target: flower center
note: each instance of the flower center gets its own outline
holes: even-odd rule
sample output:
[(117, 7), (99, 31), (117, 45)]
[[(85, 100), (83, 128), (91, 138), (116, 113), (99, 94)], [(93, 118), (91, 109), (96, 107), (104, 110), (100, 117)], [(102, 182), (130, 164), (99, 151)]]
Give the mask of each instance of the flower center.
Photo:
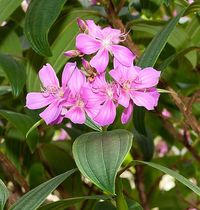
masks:
[(130, 81), (127, 81), (123, 83), (123, 88), (126, 90), (130, 90), (131, 89), (131, 85)]
[(79, 99), (76, 104), (78, 106), (82, 108), (83, 108), (85, 104), (84, 103), (81, 99)]
[(47, 96), (52, 95), (56, 97), (63, 98), (64, 94), (64, 93), (63, 89), (55, 86), (46, 86), (48, 87), (44, 87), (42, 88), (43, 96), (45, 97), (49, 97)]
[(106, 39), (102, 41), (102, 43), (103, 47), (107, 49), (111, 44), (111, 41), (108, 39)]

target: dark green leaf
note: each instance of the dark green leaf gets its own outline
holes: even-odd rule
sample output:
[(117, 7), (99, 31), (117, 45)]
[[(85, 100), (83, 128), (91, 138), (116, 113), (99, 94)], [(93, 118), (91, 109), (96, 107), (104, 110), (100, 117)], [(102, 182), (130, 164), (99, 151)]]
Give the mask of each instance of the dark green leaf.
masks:
[(0, 0), (0, 26), (1, 24), (1, 23), (7, 19), (14, 11), (19, 5), (20, 7), (20, 5), (22, 1), (23, 0)]
[(93, 132), (81, 135), (75, 141), (73, 145), (73, 154), (77, 165), (82, 174), (92, 181), (96, 185), (105, 191), (114, 194), (115, 192), (115, 180), (117, 172), (123, 161), (125, 157), (131, 148), (133, 135), (129, 132), (125, 130), (112, 130), (114, 131), (102, 132)]
[(48, 33), (50, 28), (60, 13), (64, 4), (65, 4), (66, 0), (44, 0), (36, 1), (38, 0), (34, 0), (30, 3), (25, 19), (25, 26), (24, 31), (26, 36), (30, 43), (32, 48), (39, 54), (45, 56), (51, 56), (51, 52), (48, 40)]
[(110, 202), (106, 201), (102, 201), (104, 202), (99, 202), (95, 205), (94, 210), (117, 210), (115, 206)]
[(196, 185), (194, 184), (190, 181), (178, 173), (173, 170), (170, 169), (161, 165), (151, 162), (148, 162), (136, 160), (132, 162), (134, 163), (132, 164), (138, 163), (147, 165), (163, 172), (173, 177), (184, 185), (191, 189), (194, 192), (198, 195), (200, 196), (200, 188)]
[(177, 16), (170, 20), (168, 24), (156, 35), (146, 49), (144, 53), (140, 58), (137, 65), (143, 68), (146, 67), (150, 66), (154, 66), (161, 52), (166, 44), (169, 37), (179, 20), (182, 15), (184, 14), (185, 10), (182, 10)]
[(68, 207), (72, 206), (77, 203), (81, 202), (85, 200), (102, 200), (111, 199), (111, 197), (107, 196), (100, 195), (96, 195), (94, 196), (89, 196), (77, 197), (66, 199), (65, 199), (52, 203), (41, 206), (38, 210), (64, 210)]
[[(5, 110), (0, 110), (0, 115), (6, 119), (14, 126), (26, 137), (26, 134), (30, 127), (35, 123), (33, 119), (28, 116), (24, 114), (14, 112)], [(32, 152), (35, 150), (39, 137), (38, 133), (35, 129), (34, 131), (30, 133), (29, 137), (27, 139), (27, 143), (29, 147)]]
[(25, 83), (26, 77), (24, 66), (11, 57), (12, 56), (0, 54), (0, 67), (4, 72), (8, 79), (11, 85), (13, 94), (14, 96), (18, 96), (22, 90)]
[(77, 169), (73, 169), (57, 176), (42, 184), (30, 191), (20, 198), (10, 209), (11, 210), (34, 210), (38, 208), (44, 201), (49, 194), (54, 190), (67, 178), (76, 171), (77, 171)]
[(102, 131), (102, 127), (97, 125), (98, 124), (95, 124), (88, 116), (86, 119), (85, 125), (86, 125), (94, 130), (98, 131)]
[(8, 191), (5, 185), (1, 179), (0, 180), (0, 210), (3, 210), (9, 195)]
[(142, 206), (137, 202), (129, 199), (127, 199), (128, 209), (131, 210), (143, 210)]
[(45, 121), (42, 119), (41, 119), (35, 123), (28, 131), (26, 134), (26, 138), (28, 138), (29, 134), (34, 130)]

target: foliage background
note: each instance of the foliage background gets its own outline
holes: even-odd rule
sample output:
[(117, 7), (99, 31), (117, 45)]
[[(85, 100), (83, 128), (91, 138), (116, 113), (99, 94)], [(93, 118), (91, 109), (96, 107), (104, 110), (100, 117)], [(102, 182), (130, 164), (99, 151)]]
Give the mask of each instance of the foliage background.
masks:
[[(113, 0), (114, 10), (114, 18), (111, 8), (103, 8), (109, 1), (104, 0), (94, 6), (86, 0), (70, 0), (66, 1), (60, 0), (56, 1), (52, 0), (32, 0), (31, 6), (27, 12), (21, 5), (22, 1), (18, 0), (10, 0), (8, 5), (7, 0), (0, 0), (0, 119), (0, 177), (9, 189), (9, 198), (7, 204), (7, 208), (26, 192), (53, 177), (66, 171), (76, 167), (72, 154), (72, 144), (75, 139), (82, 134), (93, 130), (85, 125), (74, 125), (66, 127), (67, 120), (62, 125), (53, 127), (47, 126), (43, 123), (26, 137), (26, 133), (32, 125), (40, 120), (38, 116), (39, 111), (32, 111), (24, 107), (27, 92), (41, 90), (37, 74), (42, 65), (48, 62), (56, 69), (58, 76), (68, 59), (62, 53), (75, 47), (75, 38), (79, 31), (76, 21), (78, 17), (85, 19), (93, 19), (99, 24), (103, 26), (110, 24), (121, 29), (125, 28), (133, 42), (130, 46), (130, 39), (125, 43), (140, 57), (151, 41), (168, 22), (181, 11), (188, 6), (188, 2), (184, 0), (148, 0)], [(124, 164), (133, 158), (138, 159), (151, 160), (179, 172), (199, 186), (200, 174), (200, 145), (199, 140), (200, 127), (199, 123), (200, 115), (200, 21), (200, 2), (196, 0), (188, 9), (168, 38), (167, 42), (156, 63), (155, 68), (162, 71), (162, 77), (158, 88), (169, 90), (162, 94), (156, 111), (145, 112), (140, 109), (135, 110), (133, 120), (126, 125), (121, 125), (119, 113), (116, 122), (107, 129), (111, 130), (118, 128), (126, 129), (135, 134), (133, 145), (131, 151)], [(146, 209), (157, 207), (162, 210), (173, 209), (180, 210), (192, 208), (200, 209), (199, 197), (180, 183), (175, 182), (175, 187), (167, 191), (161, 188), (159, 184), (164, 175), (149, 167), (141, 165), (133, 168), (124, 174), (123, 182), (124, 188), (124, 195), (128, 198), (139, 202)], [(54, 193), (59, 198), (66, 198), (78, 196), (102, 194), (101, 190), (82, 177), (80, 173), (75, 173), (60, 185)], [(110, 201), (99, 204), (97, 200), (83, 200), (68, 209), (79, 209), (83, 210), (94, 209), (114, 209)], [(166, 154), (160, 154), (159, 145), (161, 141), (168, 148)], [(68, 132), (69, 136), (65, 136), (65, 140), (59, 140), (61, 128)], [(162, 112), (164, 108), (171, 113), (170, 117), (163, 116)]]

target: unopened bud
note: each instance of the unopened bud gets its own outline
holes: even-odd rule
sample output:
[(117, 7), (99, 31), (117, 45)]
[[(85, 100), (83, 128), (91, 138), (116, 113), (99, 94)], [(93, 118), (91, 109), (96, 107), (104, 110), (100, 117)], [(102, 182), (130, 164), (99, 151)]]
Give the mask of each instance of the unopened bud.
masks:
[(88, 61), (83, 58), (82, 59), (82, 64), (85, 70), (87, 71), (91, 69), (91, 67)]
[(70, 51), (66, 51), (64, 54), (65, 56), (72, 57), (76, 57), (81, 55), (81, 52), (78, 50), (68, 50)]
[(81, 31), (83, 32), (87, 31), (88, 27), (85, 21), (79, 18), (77, 18), (77, 23)]

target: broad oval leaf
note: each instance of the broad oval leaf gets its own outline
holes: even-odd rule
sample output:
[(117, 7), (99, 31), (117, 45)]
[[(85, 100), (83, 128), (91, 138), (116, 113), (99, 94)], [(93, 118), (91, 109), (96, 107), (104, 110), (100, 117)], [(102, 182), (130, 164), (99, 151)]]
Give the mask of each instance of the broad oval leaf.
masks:
[[(7, 120), (21, 132), (24, 136), (26, 139), (26, 134), (32, 125), (35, 123), (33, 119), (27, 115), (10, 111), (6, 110), (0, 110), (0, 116), (1, 116)], [(39, 139), (39, 136), (37, 131), (35, 130), (33, 130), (30, 134), (27, 139), (27, 143), (29, 147), (32, 152), (35, 150), (37, 143)]]
[(95, 196), (89, 196), (77, 197), (66, 199), (65, 199), (55, 202), (41, 206), (38, 210), (64, 210), (68, 207), (73, 206), (75, 204), (85, 200), (104, 200), (111, 199), (111, 197), (109, 196), (97, 195), (93, 195)]
[(24, 31), (26, 36), (30, 43), (32, 48), (39, 54), (45, 56), (51, 56), (51, 52), (48, 40), (48, 33), (50, 28), (60, 13), (66, 1), (67, 0), (42, 0), (36, 1), (38, 0), (34, 0), (30, 3), (25, 19), (25, 26)]
[(0, 0), (0, 24), (1, 26), (1, 23), (7, 19), (14, 11), (19, 5), (20, 7), (20, 5), (23, 0)]
[(8, 79), (11, 85), (13, 94), (14, 96), (18, 96), (22, 90), (26, 80), (26, 76), (24, 66), (11, 57), (12, 56), (0, 54), (0, 67), (3, 71)]
[(198, 195), (200, 196), (200, 188), (196, 185), (194, 184), (190, 181), (180, 174), (168, 168), (163, 166), (156, 163), (143, 161), (135, 160), (134, 160), (132, 164), (134, 165), (136, 163), (144, 164), (161, 171), (167, 174), (168, 174), (173, 177), (184, 185), (191, 189), (194, 192)]
[(123, 161), (125, 157), (128, 153), (131, 147), (133, 135), (129, 132), (125, 130), (120, 129), (118, 130), (99, 132), (92, 132), (84, 134), (78, 137), (75, 141), (73, 145), (73, 153), (75, 161), (79, 169), (82, 173), (85, 176), (89, 179), (96, 185), (106, 192), (114, 194), (115, 192), (115, 180), (117, 172)]
[(34, 210), (38, 208), (44, 201), (49, 194), (54, 190), (67, 178), (76, 171), (77, 171), (77, 169), (73, 169), (71, 170), (66, 172), (55, 177), (44, 183), (43, 183), (27, 193), (16, 202), (10, 209), (11, 210)]
[(0, 210), (3, 210), (9, 195), (8, 191), (5, 185), (1, 179), (0, 180)]

